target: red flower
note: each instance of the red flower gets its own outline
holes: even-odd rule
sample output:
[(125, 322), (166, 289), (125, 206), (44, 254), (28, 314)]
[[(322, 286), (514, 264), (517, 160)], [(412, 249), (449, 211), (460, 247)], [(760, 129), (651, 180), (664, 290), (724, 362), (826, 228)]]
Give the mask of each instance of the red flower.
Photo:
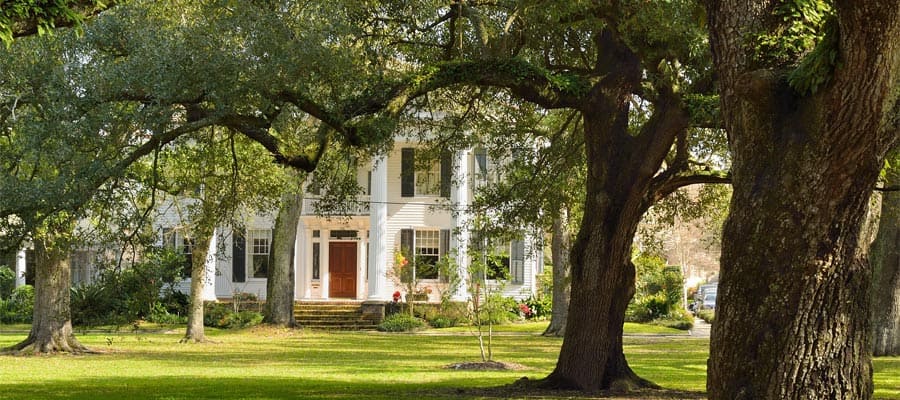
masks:
[(532, 311), (528, 305), (523, 303), (521, 304), (518, 305), (518, 306), (523, 315), (527, 317), (532, 315)]
[(394, 302), (398, 302), (400, 300), (401, 296), (401, 295), (400, 291), (395, 291), (393, 294), (393, 300)]

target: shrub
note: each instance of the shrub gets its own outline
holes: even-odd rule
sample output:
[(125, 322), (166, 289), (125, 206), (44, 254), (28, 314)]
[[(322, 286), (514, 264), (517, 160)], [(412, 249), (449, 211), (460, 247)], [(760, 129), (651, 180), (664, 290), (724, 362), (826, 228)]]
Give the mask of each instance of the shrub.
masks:
[(32, 320), (34, 305), (34, 288), (30, 285), (23, 285), (13, 290), (8, 300), (4, 300), (0, 299), (0, 322), (5, 323), (30, 323)]
[(15, 271), (10, 268), (6, 266), (0, 266), (0, 299), (7, 299), (11, 296), (13, 291), (15, 287), (15, 282), (16, 278)]
[(153, 307), (147, 319), (150, 322), (161, 324), (179, 324), (187, 322), (187, 317), (179, 314), (170, 313), (165, 305), (161, 302), (156, 302)]
[(532, 295), (523, 302), (531, 311), (530, 315), (526, 315), (527, 319), (541, 320), (550, 316), (552, 312), (552, 296), (542, 295), (540, 294), (537, 296)]
[(659, 325), (681, 330), (688, 330), (692, 328), (694, 319), (690, 313), (683, 309), (679, 309), (662, 318), (655, 319), (652, 323)]
[(446, 328), (453, 327), (459, 325), (459, 321), (456, 319), (441, 315), (438, 315), (428, 320), (429, 325), (435, 328)]
[(132, 321), (126, 316), (127, 306), (123, 294), (115, 292), (114, 288), (98, 281), (94, 283), (77, 286), (71, 289), (71, 308), (73, 324), (78, 326), (115, 325), (123, 325)]
[(173, 288), (180, 279), (181, 264), (181, 255), (169, 249), (150, 249), (144, 262), (137, 263), (126, 269), (121, 269), (110, 266), (101, 269), (95, 282), (72, 288), (72, 300), (71, 304), (73, 323), (77, 325), (125, 325), (142, 318), (150, 319), (155, 307), (161, 300), (160, 293), (165, 293), (162, 302), (168, 312), (179, 316), (184, 315), (186, 296), (178, 294)]
[(377, 330), (385, 332), (410, 332), (425, 328), (425, 322), (422, 320), (404, 313), (398, 313), (386, 317), (382, 323), (378, 325)]
[(704, 309), (706, 310), (701, 310), (697, 312), (697, 316), (702, 319), (708, 323), (712, 324), (713, 323), (715, 318), (715, 314), (714, 310)]
[(257, 325), (261, 323), (263, 319), (263, 315), (254, 311), (245, 311), (235, 312), (230, 304), (217, 303), (206, 303), (204, 315), (204, 326), (226, 329), (233, 329), (249, 327)]

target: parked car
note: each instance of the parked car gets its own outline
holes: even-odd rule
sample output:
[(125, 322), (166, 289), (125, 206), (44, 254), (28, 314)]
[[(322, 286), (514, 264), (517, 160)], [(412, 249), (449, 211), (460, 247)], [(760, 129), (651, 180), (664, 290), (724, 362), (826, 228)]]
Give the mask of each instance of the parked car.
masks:
[(708, 293), (704, 295), (702, 302), (700, 304), (700, 309), (703, 310), (707, 309), (714, 310), (716, 301), (717, 293), (713, 291), (712, 293)]

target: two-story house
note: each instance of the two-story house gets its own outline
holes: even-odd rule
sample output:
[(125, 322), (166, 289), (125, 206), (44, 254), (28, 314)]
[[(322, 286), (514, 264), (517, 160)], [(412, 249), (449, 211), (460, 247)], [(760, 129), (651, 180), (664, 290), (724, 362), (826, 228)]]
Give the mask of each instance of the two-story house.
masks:
[[(396, 253), (402, 249), (418, 261), (436, 262), (442, 256), (454, 257), (462, 275), (470, 264), (470, 246), (473, 236), (470, 232), (468, 206), (472, 200), (474, 187), (487, 181), (489, 161), (483, 150), (473, 149), (447, 154), (428, 168), (415, 161), (418, 147), (414, 142), (398, 141), (390, 153), (360, 166), (356, 179), (366, 193), (358, 197), (358, 206), (346, 215), (338, 217), (318, 215), (316, 211), (317, 194), (307, 192), (295, 242), (294, 258), (295, 296), (298, 301), (328, 300), (389, 301), (396, 288), (391, 273)], [(207, 276), (215, 277), (204, 285), (204, 298), (208, 300), (229, 299), (237, 293), (251, 293), (264, 300), (266, 293), (266, 279), (272, 235), (273, 217), (255, 215), (247, 218), (244, 231), (234, 232), (228, 227), (218, 228), (207, 264)], [(543, 269), (543, 258), (539, 238), (525, 234), (522, 239), (500, 244), (491, 243), (491, 251), (497, 254), (488, 278), (504, 276), (504, 295), (519, 298), (527, 297), (536, 290), (536, 277)], [(179, 220), (176, 213), (164, 210), (156, 222), (165, 242), (189, 254), (192, 245), (178, 233)], [(420, 287), (439, 287), (443, 284), (434, 269), (424, 269), (419, 277)], [(453, 297), (463, 301), (468, 295), (464, 286)], [(438, 291), (432, 291), (428, 301), (439, 301)], [(180, 287), (185, 291), (189, 290), (190, 282), (187, 278)]]

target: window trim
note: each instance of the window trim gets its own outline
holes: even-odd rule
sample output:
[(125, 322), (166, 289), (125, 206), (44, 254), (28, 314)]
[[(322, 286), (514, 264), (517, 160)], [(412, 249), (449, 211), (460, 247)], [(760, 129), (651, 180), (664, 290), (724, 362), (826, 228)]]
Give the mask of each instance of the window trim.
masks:
[[(259, 277), (255, 276), (254, 260), (254, 256), (266, 255), (266, 272), (271, 266), (272, 229), (247, 229), (245, 236), (246, 240), (245, 245), (245, 280), (265, 281), (268, 277)], [(257, 246), (253, 239), (266, 239), (266, 253), (261, 253), (257, 252)], [(254, 235), (263, 232), (262, 237)]]

